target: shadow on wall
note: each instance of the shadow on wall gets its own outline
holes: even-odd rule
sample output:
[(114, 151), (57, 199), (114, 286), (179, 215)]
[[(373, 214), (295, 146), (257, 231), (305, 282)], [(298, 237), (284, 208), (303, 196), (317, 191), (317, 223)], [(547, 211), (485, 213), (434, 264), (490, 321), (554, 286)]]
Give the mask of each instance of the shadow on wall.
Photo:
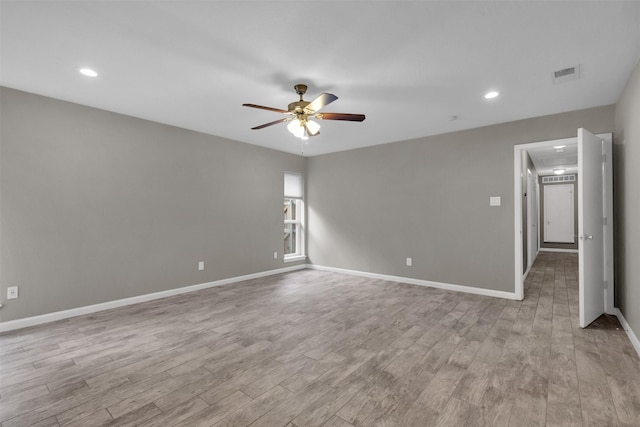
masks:
[[(624, 131), (614, 135), (613, 153), (614, 171), (614, 180), (613, 184), (614, 192), (614, 241), (615, 259), (620, 260), (627, 259), (625, 252), (627, 231), (625, 227), (626, 221), (626, 203), (624, 197), (616, 197), (616, 194), (626, 194), (626, 186), (624, 178), (626, 153), (627, 149), (625, 144)], [(625, 269), (621, 266), (620, 262), (615, 262), (614, 267), (614, 283), (627, 283), (627, 277), (625, 277)], [(621, 301), (626, 299), (625, 291), (625, 287), (616, 286), (615, 291), (615, 306), (619, 307)]]

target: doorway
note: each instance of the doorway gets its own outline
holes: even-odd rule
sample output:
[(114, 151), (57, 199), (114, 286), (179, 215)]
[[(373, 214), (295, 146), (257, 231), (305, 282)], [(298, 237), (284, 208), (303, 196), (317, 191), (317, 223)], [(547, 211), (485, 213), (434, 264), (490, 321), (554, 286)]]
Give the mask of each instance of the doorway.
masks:
[[(603, 279), (593, 281), (597, 274), (581, 271), (581, 299), (585, 301), (585, 296), (596, 297), (605, 312), (610, 314), (614, 313), (613, 264), (612, 208), (611, 149), (612, 134), (591, 135), (581, 128), (578, 132), (580, 139), (576, 137), (518, 145), (514, 146), (514, 192), (515, 200), (520, 200), (525, 193), (532, 195), (530, 187), (527, 169), (523, 167), (523, 158), (528, 157), (530, 150), (548, 150), (552, 152), (571, 146), (583, 151), (583, 138), (589, 135), (602, 143), (602, 163), (599, 186), (600, 192), (595, 198), (600, 198), (602, 211), (594, 213), (586, 210), (590, 217), (598, 217), (604, 231), (600, 240), (595, 246), (602, 247), (601, 253), (603, 269)], [(514, 203), (515, 291), (516, 299), (524, 299), (524, 271), (530, 262), (531, 240), (530, 228), (524, 225), (537, 216), (531, 211), (529, 203)], [(581, 268), (592, 263), (584, 261), (584, 249), (587, 245), (587, 253), (593, 253), (593, 235), (585, 229), (580, 229), (579, 249)], [(583, 199), (594, 199), (592, 189), (593, 185), (587, 185), (584, 192), (580, 194), (578, 210), (580, 215), (585, 215)], [(582, 159), (575, 164), (575, 169), (570, 169), (573, 165), (562, 165), (563, 173), (580, 173), (580, 169), (585, 167)], [(591, 286), (585, 291), (582, 286), (588, 277), (589, 284), (593, 282), (601, 289), (591, 290)], [(588, 316), (584, 317), (581, 310), (581, 326), (585, 327), (590, 321)], [(593, 167), (587, 175), (593, 175)], [(535, 170), (541, 175), (546, 172)], [(586, 222), (581, 218), (581, 226)], [(553, 162), (549, 163), (553, 171)], [(581, 309), (587, 310), (581, 304)]]

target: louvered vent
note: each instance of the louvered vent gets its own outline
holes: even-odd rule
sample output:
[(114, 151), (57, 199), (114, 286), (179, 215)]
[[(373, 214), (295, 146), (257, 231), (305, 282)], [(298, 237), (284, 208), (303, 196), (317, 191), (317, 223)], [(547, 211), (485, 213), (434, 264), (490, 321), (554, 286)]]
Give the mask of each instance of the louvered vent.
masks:
[(574, 182), (576, 177), (574, 176), (576, 175), (562, 175), (558, 176), (546, 176), (542, 177), (542, 182), (545, 183), (569, 182)]
[(557, 84), (575, 80), (579, 79), (581, 74), (581, 65), (576, 65), (574, 66), (555, 71), (551, 75), (553, 84)]

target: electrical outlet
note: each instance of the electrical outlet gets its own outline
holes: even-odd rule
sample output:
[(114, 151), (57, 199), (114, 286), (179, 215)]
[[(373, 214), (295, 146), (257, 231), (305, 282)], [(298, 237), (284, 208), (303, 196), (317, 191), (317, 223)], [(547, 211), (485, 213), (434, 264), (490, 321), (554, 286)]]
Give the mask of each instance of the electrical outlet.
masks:
[(14, 287), (8, 287), (7, 290), (7, 299), (17, 299), (18, 297), (18, 287), (16, 286), (12, 286)]
[(406, 258), (406, 266), (412, 266), (412, 258)]
[(277, 251), (276, 250), (273, 254), (273, 258), (276, 259), (277, 259), (278, 255)]
[(198, 264), (198, 269), (199, 271), (203, 271), (205, 269), (204, 265), (204, 261), (200, 261)]

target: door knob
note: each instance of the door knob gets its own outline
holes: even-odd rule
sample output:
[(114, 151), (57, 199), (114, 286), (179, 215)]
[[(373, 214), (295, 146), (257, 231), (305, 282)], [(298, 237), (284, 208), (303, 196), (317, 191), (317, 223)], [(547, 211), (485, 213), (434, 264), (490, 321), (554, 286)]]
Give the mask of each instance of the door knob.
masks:
[(593, 240), (593, 235), (590, 235), (584, 234), (584, 236), (580, 236), (580, 239), (583, 240), (583, 239), (586, 240)]

